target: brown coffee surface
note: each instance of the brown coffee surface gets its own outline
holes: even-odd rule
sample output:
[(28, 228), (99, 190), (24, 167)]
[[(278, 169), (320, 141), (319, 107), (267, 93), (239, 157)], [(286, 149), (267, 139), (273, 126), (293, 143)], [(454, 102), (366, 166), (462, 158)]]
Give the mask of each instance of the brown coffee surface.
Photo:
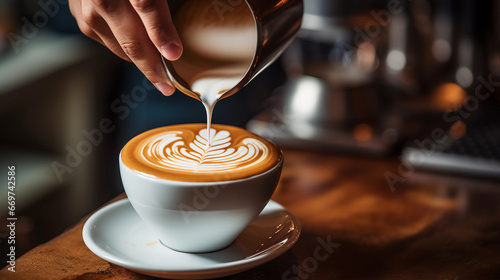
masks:
[(240, 128), (224, 125), (214, 124), (210, 131), (211, 143), (208, 147), (206, 124), (183, 124), (163, 127), (145, 132), (135, 137), (126, 144), (122, 150), (121, 157), (124, 164), (131, 169), (146, 176), (170, 180), (190, 182), (209, 182), (233, 180), (247, 178), (264, 172), (276, 166), (281, 161), (281, 152), (273, 143), (259, 136)]

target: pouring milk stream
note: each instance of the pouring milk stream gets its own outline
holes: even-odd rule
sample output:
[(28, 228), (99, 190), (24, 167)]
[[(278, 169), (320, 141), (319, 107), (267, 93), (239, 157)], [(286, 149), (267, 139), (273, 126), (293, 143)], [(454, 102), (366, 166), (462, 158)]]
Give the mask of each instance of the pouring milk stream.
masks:
[(221, 14), (219, 10), (215, 9), (211, 1), (203, 1), (187, 0), (173, 18), (184, 47), (183, 56), (177, 61), (171, 63), (178, 75), (184, 79), (188, 85), (191, 93), (185, 93), (201, 101), (205, 108), (207, 117), (207, 138), (209, 147), (212, 138), (211, 121), (214, 107), (227, 91), (235, 87), (245, 75), (251, 66), (257, 48), (257, 30), (255, 20), (246, 2), (242, 1), (231, 10)]

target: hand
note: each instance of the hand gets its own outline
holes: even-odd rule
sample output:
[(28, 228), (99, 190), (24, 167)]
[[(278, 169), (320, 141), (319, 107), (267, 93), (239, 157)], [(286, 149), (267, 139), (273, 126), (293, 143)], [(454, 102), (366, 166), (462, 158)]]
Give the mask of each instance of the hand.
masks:
[(81, 31), (89, 37), (101, 43), (122, 59), (133, 62), (152, 83), (166, 96), (170, 95), (176, 90), (164, 70), (159, 51), (166, 58), (170, 60), (177, 60), (182, 55), (182, 44), (172, 21), (166, 0), (69, 0), (70, 9), (78, 24)]

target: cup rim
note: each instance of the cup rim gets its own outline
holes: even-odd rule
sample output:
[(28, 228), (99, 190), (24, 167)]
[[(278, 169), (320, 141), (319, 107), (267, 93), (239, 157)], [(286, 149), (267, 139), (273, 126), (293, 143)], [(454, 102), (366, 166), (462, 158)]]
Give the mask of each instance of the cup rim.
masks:
[(194, 181), (182, 181), (172, 180), (150, 176), (144, 174), (136, 171), (127, 166), (122, 160), (122, 151), (120, 151), (119, 158), (119, 163), (120, 167), (124, 167), (135, 175), (145, 180), (163, 183), (168, 182), (172, 182), (179, 186), (186, 187), (191, 187), (208, 186), (226, 184), (231, 184), (249, 180), (252, 180), (256, 178), (261, 177), (273, 172), (282, 167), (284, 160), (283, 152), (273, 143), (279, 151), (280, 155), (280, 160), (271, 168), (261, 173), (253, 175), (248, 177), (231, 180), (217, 181), (208, 181), (204, 182)]

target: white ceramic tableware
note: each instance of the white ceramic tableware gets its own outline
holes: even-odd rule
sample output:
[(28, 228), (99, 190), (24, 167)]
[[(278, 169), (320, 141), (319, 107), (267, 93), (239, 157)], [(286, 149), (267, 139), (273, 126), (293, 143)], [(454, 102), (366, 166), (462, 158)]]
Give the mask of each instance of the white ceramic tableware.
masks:
[(120, 172), (125, 191), (134, 209), (164, 245), (177, 251), (194, 253), (209, 252), (223, 249), (231, 244), (236, 238), (259, 214), (269, 201), (277, 185), (282, 168), (283, 155), (277, 165), (263, 173), (245, 179), (217, 182), (195, 182), (173, 181), (159, 178), (134, 171), (124, 164), (120, 154)]
[(276, 202), (270, 201), (261, 213), (237, 238), (229, 247), (215, 252), (200, 254), (184, 253), (172, 250), (160, 244), (155, 234), (153, 234), (133, 209), (128, 199), (124, 199), (106, 206), (94, 213), (86, 222), (83, 229), (83, 239), (88, 248), (98, 256), (112, 263), (140, 273), (156, 277), (176, 279), (209, 279), (227, 276), (253, 268), (271, 260), (282, 254), (292, 247), (298, 239), (300, 234), (300, 226), (295, 216)]

